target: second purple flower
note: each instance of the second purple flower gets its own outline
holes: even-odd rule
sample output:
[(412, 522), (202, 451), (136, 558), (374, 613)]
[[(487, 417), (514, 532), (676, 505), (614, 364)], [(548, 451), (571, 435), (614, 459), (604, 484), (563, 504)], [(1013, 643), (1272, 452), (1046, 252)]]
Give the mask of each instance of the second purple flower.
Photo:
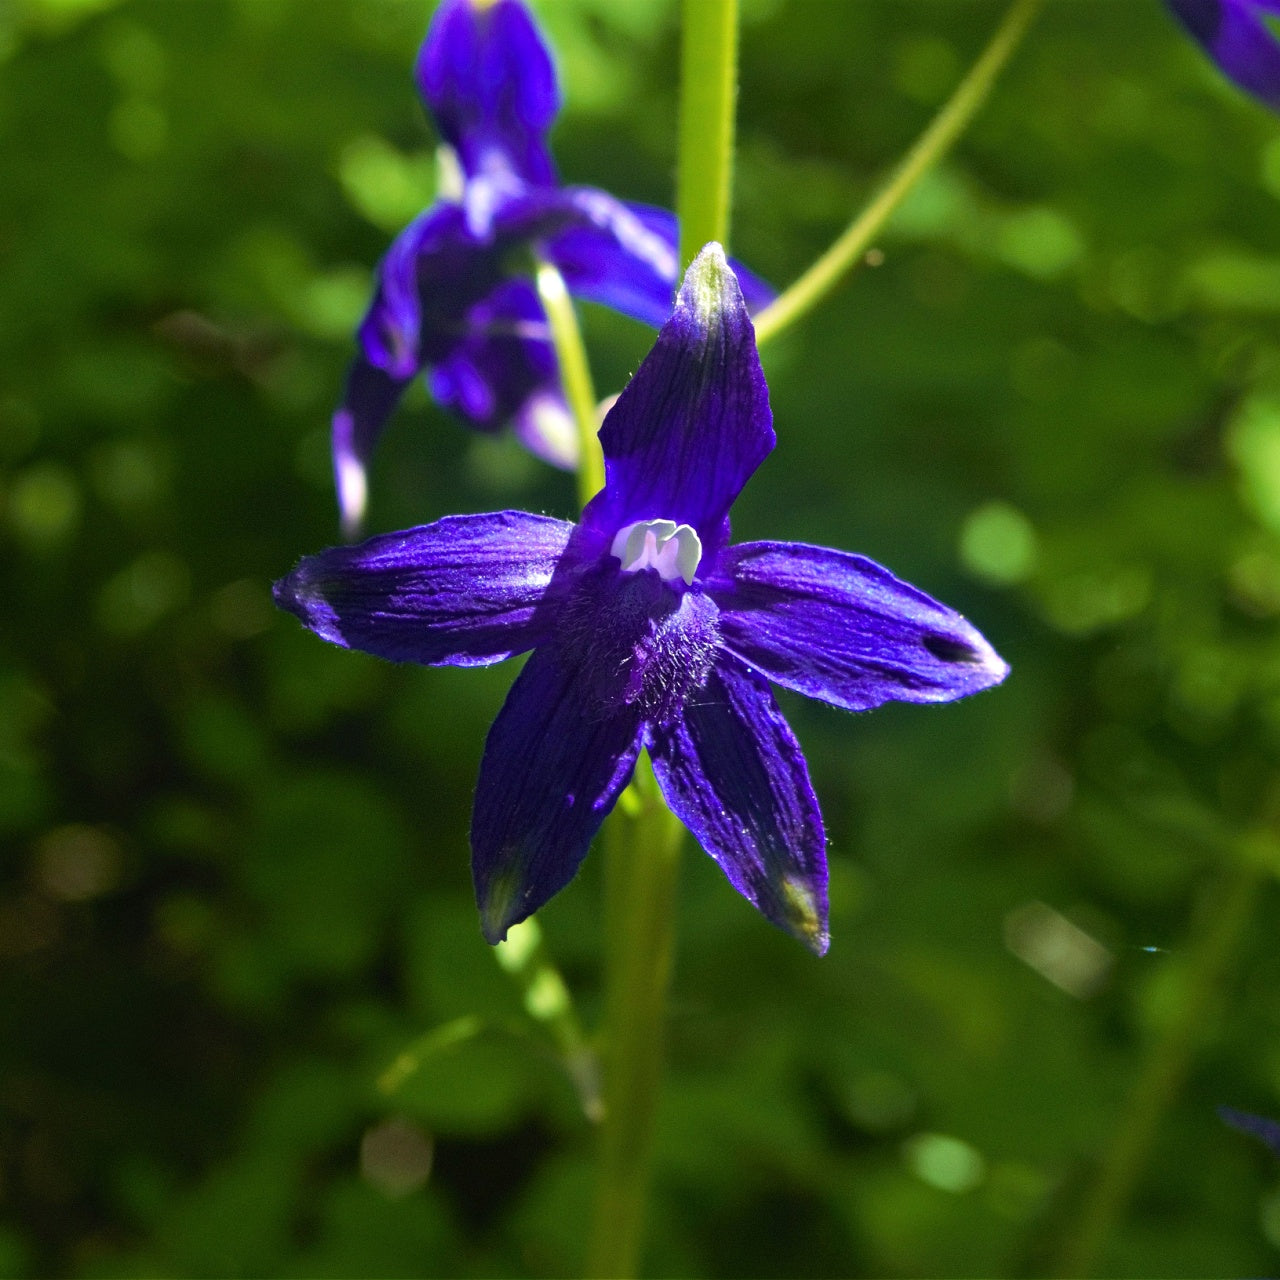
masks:
[[(658, 327), (669, 316), (678, 275), (677, 220), (666, 210), (620, 201), (602, 189), (560, 185), (546, 138), (561, 105), (551, 54), (521, 0), (444, 0), (434, 15), (415, 69), (418, 88), (451, 158), (452, 177), (433, 204), (399, 235), (378, 267), (373, 299), (359, 330), (359, 349), (332, 427), (335, 476), (343, 525), (351, 533), (361, 524), (366, 500), (366, 469), (380, 434), (409, 382), (424, 371), (433, 397), (475, 430), (494, 431), (509, 424), (527, 448), (557, 466), (574, 466), (578, 440), (564, 398), (546, 317), (531, 279), (534, 253), (558, 268), (570, 292)], [(738, 268), (753, 307), (773, 297), (767, 286)]]

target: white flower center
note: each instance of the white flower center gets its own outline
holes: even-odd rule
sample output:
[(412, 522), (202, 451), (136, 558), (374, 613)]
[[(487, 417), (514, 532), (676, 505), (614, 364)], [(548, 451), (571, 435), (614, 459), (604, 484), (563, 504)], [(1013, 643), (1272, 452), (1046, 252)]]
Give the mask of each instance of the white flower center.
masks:
[(611, 554), (620, 558), (623, 572), (633, 572), (649, 568), (655, 569), (664, 581), (674, 581), (678, 576), (691, 586), (702, 555), (702, 547), (698, 535), (691, 526), (661, 519), (636, 522), (621, 529), (612, 541)]

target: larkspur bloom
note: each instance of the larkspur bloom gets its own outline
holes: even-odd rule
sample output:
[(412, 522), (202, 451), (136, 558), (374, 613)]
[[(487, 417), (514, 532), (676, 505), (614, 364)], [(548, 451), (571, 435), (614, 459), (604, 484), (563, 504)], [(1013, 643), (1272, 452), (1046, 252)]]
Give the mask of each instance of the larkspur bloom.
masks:
[(484, 935), (495, 942), (569, 882), (646, 746), (666, 802), (740, 891), (771, 920), (822, 953), (828, 944), (825, 833), (802, 753), (769, 690), (769, 680), (849, 710), (866, 710), (889, 700), (946, 702), (1002, 681), (1008, 668), (970, 623), (869, 560), (836, 550), (776, 541), (729, 545), (729, 508), (775, 442), (767, 391), (744, 298), (718, 244), (707, 246), (685, 276), (673, 314), (600, 428), (607, 482), (576, 524), (516, 511), (455, 517), (307, 557), (276, 588), (276, 601), (326, 640), (395, 660), (458, 665), (486, 664), (532, 650), (487, 738), (474, 803), (471, 833), (474, 879)]
[(1233, 1127), (1262, 1140), (1276, 1155), (1280, 1157), (1280, 1122), (1224, 1106), (1217, 1109), (1221, 1119)]
[(1280, 110), (1280, 40), (1267, 21), (1268, 15), (1280, 17), (1280, 0), (1166, 0), (1170, 8), (1226, 75), (1242, 88), (1276, 110)]
[[(434, 16), (416, 63), (416, 85), (445, 145), (441, 197), (399, 235), (378, 268), (373, 299), (358, 332), (359, 351), (333, 422), (332, 443), (340, 510), (348, 532), (360, 526), (366, 501), (366, 467), (381, 433), (408, 383), (425, 370), (433, 397), (477, 430), (494, 431), (508, 424), (532, 452), (562, 467), (575, 464), (577, 437), (562, 391), (547, 319), (530, 277), (535, 254), (558, 269), (570, 293), (659, 327), (670, 313), (678, 274), (678, 228), (673, 213), (621, 201), (599, 189), (560, 185), (546, 138), (559, 109), (560, 97), (551, 55), (520, 0), (444, 0)], [(743, 283), (754, 306), (773, 296), (766, 285), (743, 272)]]

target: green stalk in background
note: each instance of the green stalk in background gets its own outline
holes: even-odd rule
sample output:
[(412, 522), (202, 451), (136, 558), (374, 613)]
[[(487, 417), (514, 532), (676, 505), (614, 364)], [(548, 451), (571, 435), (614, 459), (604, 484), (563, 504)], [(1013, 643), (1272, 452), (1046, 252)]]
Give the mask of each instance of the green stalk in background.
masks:
[(597, 403), (590, 369), (574, 305), (559, 271), (550, 263), (541, 260), (535, 269), (537, 290), (547, 316), (566, 398), (575, 421), (579, 445), (578, 484), (579, 503), (583, 507), (604, 485), (604, 463), (598, 436)]
[(683, 25), (676, 209), (680, 228), (680, 260), (682, 273), (705, 244), (714, 240), (728, 248), (734, 144), (734, 115), (737, 91), (738, 0), (683, 0)]
[[(594, 1216), (587, 1257), (586, 1275), (624, 1280), (637, 1274), (642, 1243), (656, 1109), (663, 1067), (665, 1008), (673, 961), (675, 905), (682, 828), (664, 804), (647, 757), (641, 753), (635, 779), (607, 824), (605, 1021), (602, 1040), (604, 1112)], [(733, 151), (733, 117), (737, 80), (737, 0), (684, 0), (677, 198), (682, 270), (707, 241), (727, 243)]]
[(604, 1086), (604, 1122), (601, 1128), (595, 1207), (585, 1270), (588, 1277), (634, 1277), (637, 1273), (644, 1226), (655, 1110), (662, 1076), (665, 1008), (674, 956), (676, 891), (683, 829), (662, 800), (647, 754), (640, 754), (635, 778), (605, 828), (606, 846), (605, 918), (606, 942), (605, 1024), (600, 1056)]
[[(873, 240), (913, 188), (946, 153), (983, 106), (997, 78), (1026, 33), (1043, 0), (1014, 0), (980, 57), (940, 111), (899, 164), (887, 182), (833, 244), (810, 268), (754, 319), (758, 344), (763, 345), (810, 311), (834, 289), (844, 275), (857, 265)], [(687, 7), (701, 9), (702, 0), (686, 0)]]

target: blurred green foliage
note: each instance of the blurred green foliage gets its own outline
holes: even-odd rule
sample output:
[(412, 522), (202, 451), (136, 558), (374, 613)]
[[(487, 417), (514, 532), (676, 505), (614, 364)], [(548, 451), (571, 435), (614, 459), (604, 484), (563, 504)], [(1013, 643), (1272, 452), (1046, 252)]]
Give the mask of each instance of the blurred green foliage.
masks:
[[(1097, 1263), (1109, 1275), (1271, 1274), (1280, 1251), (1280, 1169), (1213, 1115), (1219, 1102), (1280, 1115), (1280, 905), (1275, 888), (1280, 756), (1280, 123), (1223, 85), (1154, 0), (1053, 0), (977, 125), (883, 235), (883, 259), (766, 352), (780, 447), (737, 506), (737, 531), (865, 551), (973, 617), (1015, 668), (1004, 689), (956, 706), (891, 708), (858, 720), (786, 697), (829, 821), (834, 945), (822, 962), (767, 926), (692, 849), (681, 887), (679, 950), (647, 1266), (654, 1276), (1033, 1275), (1054, 1266), (1129, 1141), (1135, 1178)], [(409, 79), (426, 0), (10, 0), (0, 11), (0, 748), (0, 1273), (19, 1275), (568, 1275), (579, 1266), (590, 1194), (592, 1137), (567, 1075), (478, 932), (465, 836), (480, 745), (512, 672), (401, 669), (326, 647), (270, 607), (269, 581), (337, 536), (326, 432), (373, 266), (393, 233), (432, 195), (434, 143)], [(734, 250), (782, 284), (827, 244), (956, 83), (999, 14), (990, 2), (745, 3)], [(561, 0), (540, 5), (568, 91), (555, 149), (569, 178), (671, 204), (678, 15), (664, 0)], [(372, 479), (374, 529), (508, 505), (570, 515), (574, 488), (503, 441), (467, 436), (415, 391), (389, 431)], [(598, 1011), (600, 871), (594, 858), (541, 922), (588, 1023)], [(651, 341), (643, 328), (589, 308), (584, 321), (601, 390), (620, 387)], [(388, 1096), (376, 1080), (436, 1027), (420, 1065)]]

